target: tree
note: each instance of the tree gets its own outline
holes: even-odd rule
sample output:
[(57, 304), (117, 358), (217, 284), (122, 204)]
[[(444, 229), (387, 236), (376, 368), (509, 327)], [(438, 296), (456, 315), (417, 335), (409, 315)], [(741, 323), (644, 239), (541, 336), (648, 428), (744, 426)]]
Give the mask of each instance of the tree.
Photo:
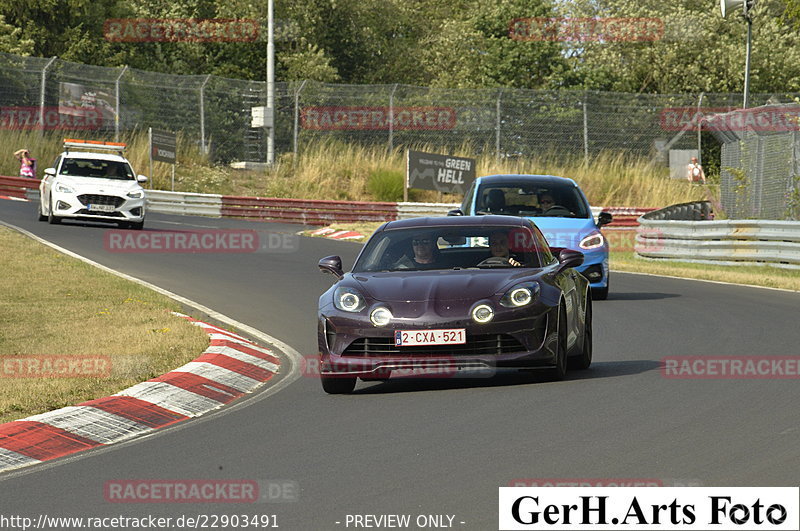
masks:
[[(642, 27), (645, 18), (663, 24), (650, 31), (645, 40), (631, 40), (621, 32), (614, 37), (565, 44), (565, 49), (579, 86), (590, 89), (629, 92), (664, 93), (739, 92), (743, 88), (746, 25), (737, 17), (722, 18), (720, 12), (707, 2), (692, 0), (669, 3), (652, 0), (606, 0), (601, 3), (594, 0), (576, 0), (561, 4), (561, 12), (565, 17), (606, 19), (620, 17), (637, 20), (634, 24)], [(751, 63), (751, 92), (788, 92), (800, 89), (800, 50), (797, 32), (791, 30), (784, 15), (784, 0), (760, 0), (754, 9), (753, 48)]]

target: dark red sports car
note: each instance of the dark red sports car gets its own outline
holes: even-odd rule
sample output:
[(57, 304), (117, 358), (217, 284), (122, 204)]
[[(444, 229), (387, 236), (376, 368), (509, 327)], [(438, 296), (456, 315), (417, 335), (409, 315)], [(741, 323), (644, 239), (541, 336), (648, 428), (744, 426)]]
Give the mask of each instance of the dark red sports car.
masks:
[(564, 249), (556, 259), (541, 232), (530, 219), (489, 215), (485, 216), (420, 218), (389, 222), (381, 226), (363, 247), (351, 272), (344, 274), (339, 256), (326, 257), (319, 262), (319, 268), (338, 277), (336, 283), (319, 298), (318, 331), (322, 386), (327, 393), (352, 393), (358, 376), (365, 380), (387, 379), (393, 371), (424, 367), (447, 372), (509, 368), (549, 370), (556, 380), (564, 377), (568, 364), (585, 370), (592, 360), (591, 293), (587, 279), (573, 268), (583, 263), (583, 253)]

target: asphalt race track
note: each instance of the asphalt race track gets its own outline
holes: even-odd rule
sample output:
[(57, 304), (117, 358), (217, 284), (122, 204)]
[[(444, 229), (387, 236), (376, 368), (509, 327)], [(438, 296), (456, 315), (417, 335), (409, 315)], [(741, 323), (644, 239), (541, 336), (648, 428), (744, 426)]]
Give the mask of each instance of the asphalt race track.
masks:
[[(0, 514), (66, 516), (274, 515), (281, 530), (344, 530), (347, 514), (451, 515), (454, 529), (477, 530), (497, 529), (498, 489), (514, 480), (602, 478), (657, 481), (664, 485), (739, 486), (796, 486), (800, 477), (800, 413), (797, 379), (668, 379), (660, 371), (662, 357), (725, 355), (782, 356), (799, 354), (800, 330), (796, 323), (800, 294), (638, 275), (615, 274), (609, 300), (594, 303), (594, 365), (556, 384), (516, 373), (490, 380), (481, 378), (360, 383), (352, 396), (326, 396), (314, 376), (301, 377), (279, 393), (163, 430), (154, 435), (0, 476)], [(110, 226), (67, 223), (53, 226), (36, 221), (36, 202), (0, 201), (0, 219), (105, 265), (175, 292), (284, 341), (306, 356), (316, 355), (316, 301), (333, 279), (317, 270), (318, 259), (336, 253), (351, 267), (359, 244), (301, 237), (296, 252), (243, 254), (160, 254), (114, 253), (104, 250), (104, 233)], [(167, 480), (223, 479), (269, 481), (300, 487), (296, 501), (244, 504), (108, 503), (104, 498), (105, 482), (142, 479)], [(145, 231), (211, 228), (255, 228), (295, 234), (299, 226), (154, 214), (149, 216)]]

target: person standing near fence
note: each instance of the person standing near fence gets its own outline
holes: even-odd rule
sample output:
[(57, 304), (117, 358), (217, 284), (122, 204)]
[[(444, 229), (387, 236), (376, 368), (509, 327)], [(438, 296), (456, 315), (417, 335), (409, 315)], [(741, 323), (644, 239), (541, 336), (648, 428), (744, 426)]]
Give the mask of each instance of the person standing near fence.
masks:
[(36, 176), (35, 168), (36, 160), (30, 157), (30, 153), (28, 149), (20, 149), (15, 152), (14, 155), (20, 162), (19, 176), (23, 178), (35, 178)]
[(690, 183), (696, 183), (701, 182), (706, 185), (706, 178), (702, 167), (699, 163), (697, 157), (692, 157), (690, 163), (687, 167), (687, 178)]

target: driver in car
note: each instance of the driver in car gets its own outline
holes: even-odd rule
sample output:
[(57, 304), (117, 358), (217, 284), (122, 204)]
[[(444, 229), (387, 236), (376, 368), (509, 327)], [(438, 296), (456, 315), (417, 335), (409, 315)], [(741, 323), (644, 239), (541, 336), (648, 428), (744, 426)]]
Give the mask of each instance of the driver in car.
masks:
[(517, 267), (522, 265), (518, 259), (510, 253), (508, 234), (502, 230), (489, 234), (489, 244), (491, 256), (494, 257), (505, 258), (511, 266)]
[(435, 269), (439, 267), (439, 255), (435, 237), (431, 235), (421, 235), (411, 239), (411, 245), (413, 252), (413, 257), (410, 258), (404, 254), (394, 265), (394, 269)]

